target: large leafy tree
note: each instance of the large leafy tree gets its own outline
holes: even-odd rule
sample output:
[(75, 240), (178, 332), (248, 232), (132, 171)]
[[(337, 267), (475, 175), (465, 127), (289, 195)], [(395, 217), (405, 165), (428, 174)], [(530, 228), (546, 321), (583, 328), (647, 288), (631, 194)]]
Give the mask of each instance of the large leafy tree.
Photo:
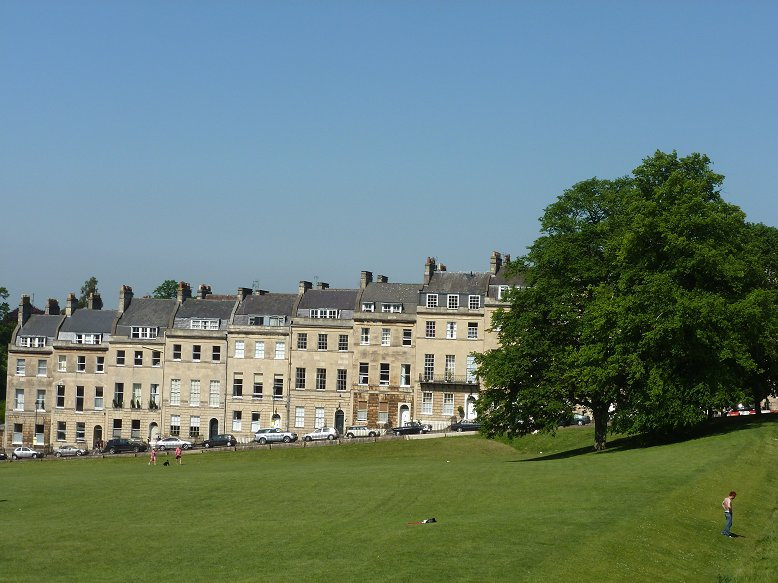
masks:
[[(723, 177), (711, 171), (709, 158), (696, 153), (681, 159), (674, 153), (656, 152), (625, 178), (614, 180), (588, 180), (575, 185), (547, 208), (541, 220), (541, 235), (513, 269), (524, 274), (527, 288), (509, 293), (510, 307), (496, 314), (493, 325), (499, 329), (500, 348), (478, 356), (479, 372), (486, 386), (479, 401), (479, 412), (487, 433), (521, 434), (539, 429), (553, 432), (560, 418), (578, 404), (592, 409), (595, 423), (595, 449), (605, 448), (608, 423), (624, 432), (666, 431), (695, 424), (705, 418), (708, 410), (737, 398), (742, 393), (742, 370), (755, 370), (752, 347), (743, 333), (744, 314), (750, 313), (745, 298), (757, 287), (751, 254), (743, 212), (722, 200), (719, 190)], [(755, 293), (751, 303), (768, 310), (769, 301)]]
[(17, 321), (10, 319), (10, 307), (6, 300), (8, 299), (9, 295), (8, 289), (0, 285), (0, 421), (5, 419), (4, 412), (6, 395), (7, 369), (7, 348), (12, 334)]
[(178, 285), (176, 281), (169, 278), (159, 285), (153, 292), (153, 298), (171, 299), (176, 298), (177, 294)]

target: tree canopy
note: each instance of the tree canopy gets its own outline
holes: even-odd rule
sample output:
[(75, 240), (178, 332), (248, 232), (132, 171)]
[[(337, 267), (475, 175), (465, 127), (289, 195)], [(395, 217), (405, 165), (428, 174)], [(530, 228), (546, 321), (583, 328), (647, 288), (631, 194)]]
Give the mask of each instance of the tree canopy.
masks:
[(156, 298), (169, 299), (173, 299), (177, 297), (178, 284), (175, 280), (169, 279), (161, 283), (153, 292), (153, 297)]
[[(743, 212), (720, 197), (722, 176), (711, 171), (708, 157), (695, 153), (680, 159), (676, 153), (655, 152), (628, 176), (614, 180), (591, 179), (575, 184), (546, 209), (541, 221), (541, 235), (524, 256), (509, 267), (524, 276), (526, 288), (509, 292), (510, 307), (497, 313), (492, 325), (499, 330), (500, 347), (476, 357), (485, 387), (478, 402), (479, 414), (487, 434), (519, 435), (536, 430), (554, 431), (560, 419), (578, 405), (592, 409), (595, 424), (595, 449), (605, 448), (608, 423), (615, 430), (632, 433), (669, 431), (703, 421), (711, 410), (741, 400), (756, 380), (769, 393), (776, 365), (775, 342), (778, 325), (774, 280), (778, 264), (769, 252), (775, 229), (747, 224)], [(755, 331), (747, 322), (758, 315), (761, 327)]]
[(98, 281), (96, 277), (93, 276), (86, 280), (84, 284), (81, 288), (81, 294), (78, 301), (78, 307), (81, 308), (85, 307), (87, 305), (87, 301), (89, 297), (97, 292)]

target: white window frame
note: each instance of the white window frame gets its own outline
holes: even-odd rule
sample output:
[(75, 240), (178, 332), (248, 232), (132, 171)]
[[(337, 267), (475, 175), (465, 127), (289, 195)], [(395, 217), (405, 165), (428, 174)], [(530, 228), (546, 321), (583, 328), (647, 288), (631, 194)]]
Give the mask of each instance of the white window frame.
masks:
[(138, 339), (152, 339), (157, 338), (158, 334), (158, 327), (138, 326), (131, 326), (131, 338)]
[(326, 368), (316, 368), (315, 390), (322, 391), (326, 390), (326, 381), (327, 373)]
[(359, 368), (358, 385), (369, 385), (369, 362), (359, 362)]
[(401, 364), (400, 375), (400, 386), (405, 387), (411, 386), (411, 364), (406, 363)]
[(104, 388), (100, 386), (95, 386), (94, 407), (95, 410), (104, 410)]
[(189, 429), (189, 437), (198, 437), (200, 434), (200, 416), (199, 415), (195, 416), (190, 416)]
[(425, 322), (425, 338), (435, 338), (436, 334), (436, 320), (429, 320)]
[(25, 392), (23, 388), (21, 389), (15, 389), (14, 402), (14, 411), (24, 411), (24, 394)]
[(470, 383), (476, 382), (476, 370), (475, 355), (468, 355), (466, 358), (466, 381)]
[(374, 312), (375, 310), (375, 303), (373, 302), (363, 302), (362, 305), (362, 311), (367, 312)]
[(26, 372), (26, 359), (21, 359), (17, 358), (16, 363), (16, 376), (25, 376)]
[(382, 303), (381, 308), (381, 313), (403, 313), (403, 303)]
[(199, 330), (219, 330), (220, 319), (204, 318), (199, 318), (190, 320), (190, 329)]
[(481, 295), (468, 295), (468, 305), (469, 309), (474, 310), (481, 308)]
[(81, 344), (96, 345), (102, 343), (102, 334), (92, 333), (77, 333), (75, 341), (76, 344)]
[(347, 378), (348, 378), (346, 369), (337, 369), (336, 386), (336, 391), (346, 391), (348, 387), (347, 386)]
[(199, 406), (201, 401), (201, 383), (200, 379), (190, 379), (189, 406)]
[(181, 379), (171, 379), (169, 404), (172, 406), (180, 406), (181, 398)]
[(450, 416), (454, 415), (454, 393), (443, 393), (443, 415)]
[(370, 343), (370, 328), (368, 327), (362, 327), (360, 331), (360, 345), (369, 345)]
[(82, 373), (86, 372), (86, 355), (77, 355), (76, 372), (78, 373)]
[(233, 411), (232, 422), (232, 430), (236, 432), (242, 431), (242, 411), (238, 410)]
[(261, 429), (261, 412), (255, 411), (251, 411), (251, 433), (255, 433)]
[(457, 321), (446, 321), (446, 339), (457, 339)]
[(210, 380), (209, 387), (209, 407), (219, 407), (221, 402), (220, 397), (220, 392), (221, 392), (219, 380)]
[(390, 382), (390, 363), (379, 363), (379, 386), (389, 386)]
[(422, 394), (422, 404), (421, 413), (424, 415), (432, 415), (433, 411), (433, 406), (434, 402), (433, 397), (433, 391), (423, 391)]
[(105, 371), (105, 357), (101, 356), (97, 356), (96, 359), (95, 372), (98, 373), (104, 373)]
[(317, 429), (321, 428), (325, 426), (325, 407), (315, 407), (315, 413), (314, 428)]
[(47, 375), (47, 360), (43, 359), (38, 359), (37, 366), (37, 376), (42, 377), (48, 376)]
[(403, 329), (402, 346), (412, 346), (413, 336), (413, 330), (411, 329)]
[(391, 346), (391, 328), (382, 328), (381, 335), (381, 346)]
[(448, 379), (455, 376), (456, 366), (456, 356), (448, 354), (445, 357), (445, 364), (444, 373)]
[(57, 371), (60, 372), (67, 372), (67, 356), (65, 355), (58, 355), (58, 364)]
[(471, 340), (478, 340), (478, 322), (468, 322), (467, 338)]
[(281, 360), (285, 359), (285, 342), (281, 342), (277, 341), (275, 345), (275, 360)]
[(255, 346), (254, 359), (265, 359), (265, 341), (256, 341)]
[(457, 309), (460, 307), (459, 294), (447, 294), (447, 309)]
[(305, 406), (295, 406), (295, 428), (301, 428), (305, 427)]
[(438, 306), (438, 295), (437, 293), (433, 294), (432, 293), (428, 293), (427, 295), (426, 293), (426, 304), (425, 304), (427, 308), (437, 308)]
[(235, 340), (235, 350), (234, 357), (242, 359), (245, 357), (245, 342), (241, 340)]
[(349, 336), (346, 334), (339, 334), (338, 343), (338, 351), (344, 352), (349, 350)]

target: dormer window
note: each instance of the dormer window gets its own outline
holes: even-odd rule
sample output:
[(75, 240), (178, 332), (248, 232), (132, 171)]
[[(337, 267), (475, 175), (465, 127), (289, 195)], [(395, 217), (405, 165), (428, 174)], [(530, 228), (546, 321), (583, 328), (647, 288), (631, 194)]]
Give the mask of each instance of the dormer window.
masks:
[(77, 333), (75, 341), (76, 344), (102, 344), (102, 334), (86, 333)]
[(284, 326), (286, 323), (286, 316), (271, 316), (267, 319), (269, 320), (269, 325), (272, 326)]
[(17, 346), (22, 347), (30, 348), (31, 347), (46, 347), (46, 336), (28, 336), (26, 337), (17, 337)]
[(131, 338), (138, 339), (153, 339), (157, 337), (158, 333), (158, 327), (152, 327), (132, 326), (131, 329)]
[(510, 286), (506, 285), (500, 285), (498, 288), (497, 300), (502, 300), (510, 288)]
[(381, 312), (386, 313), (403, 313), (403, 304), (399, 303), (382, 303), (381, 308)]
[(474, 309), (480, 309), (481, 305), (481, 296), (479, 295), (469, 295), (468, 301), (469, 309), (473, 310)]
[(367, 312), (374, 312), (375, 310), (375, 306), (374, 302), (363, 302), (362, 305), (362, 311)]
[(203, 330), (219, 330), (219, 319), (192, 319), (190, 325), (190, 329)]
[(337, 319), (340, 315), (340, 311), (335, 309), (311, 309), (309, 317), (314, 318), (324, 318)]
[(438, 306), (438, 295), (436, 294), (426, 294), (426, 307), (429, 308), (437, 308)]
[(447, 294), (447, 305), (448, 309), (459, 309), (459, 294)]
[(250, 316), (249, 319), (249, 325), (256, 326), (260, 326), (264, 325), (264, 317), (262, 316)]

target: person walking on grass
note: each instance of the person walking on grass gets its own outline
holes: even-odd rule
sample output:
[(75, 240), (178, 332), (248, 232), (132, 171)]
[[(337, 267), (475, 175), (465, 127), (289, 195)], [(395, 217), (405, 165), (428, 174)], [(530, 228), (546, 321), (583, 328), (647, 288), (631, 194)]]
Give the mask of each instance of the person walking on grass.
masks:
[(178, 464), (178, 465), (182, 465), (182, 450), (180, 446), (177, 446), (175, 452), (175, 457)]
[(156, 461), (157, 453), (155, 448), (151, 446), (150, 451), (150, 458), (148, 464), (148, 465), (152, 465), (152, 464), (156, 466)]
[(721, 534), (734, 539), (734, 535), (730, 531), (732, 524), (732, 503), (736, 496), (736, 491), (730, 491), (728, 496), (723, 499), (722, 504), (722, 508), (724, 509), (725, 523), (724, 529)]

